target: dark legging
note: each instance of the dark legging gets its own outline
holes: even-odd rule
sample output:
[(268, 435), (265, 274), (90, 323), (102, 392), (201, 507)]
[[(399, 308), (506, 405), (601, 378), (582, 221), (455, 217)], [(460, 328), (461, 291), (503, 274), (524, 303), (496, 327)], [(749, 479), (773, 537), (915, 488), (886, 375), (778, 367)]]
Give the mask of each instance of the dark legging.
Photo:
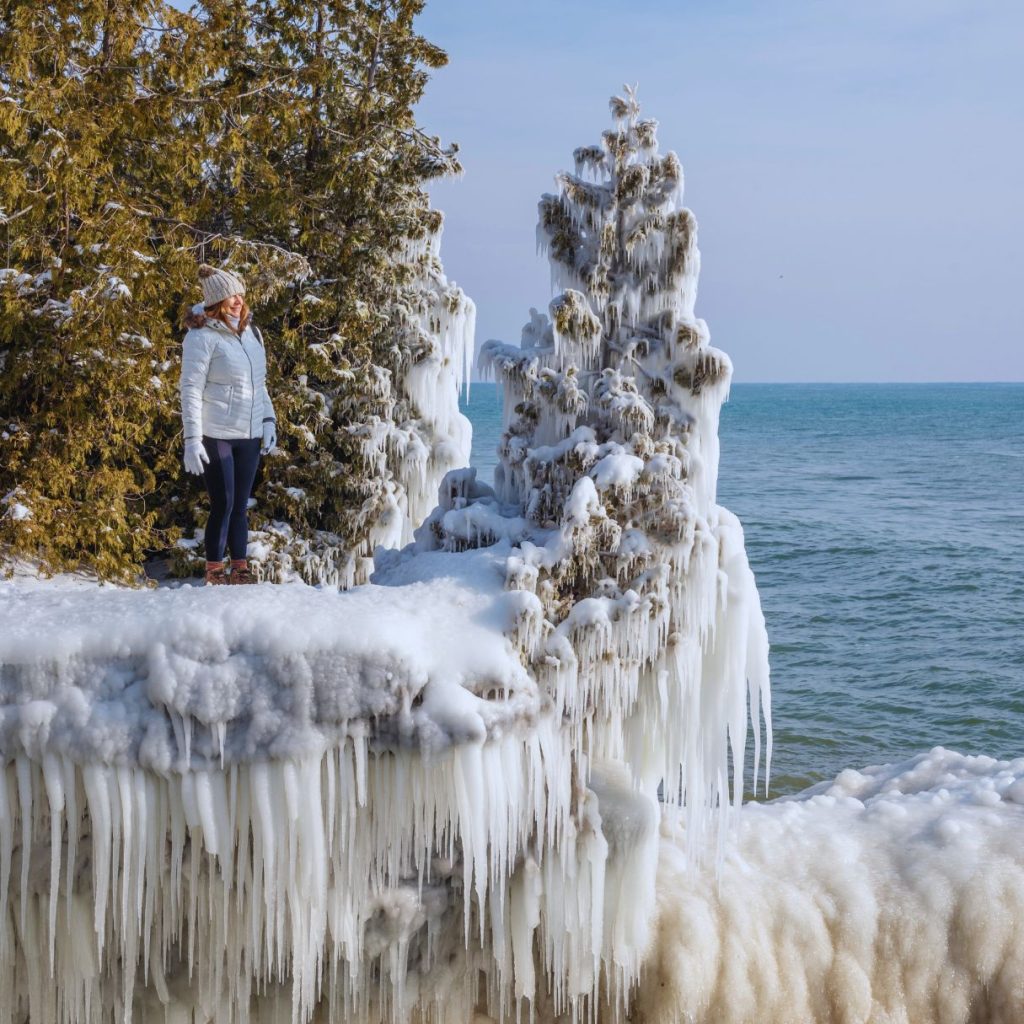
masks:
[(217, 562), (223, 561), (226, 547), (230, 549), (232, 558), (238, 560), (245, 559), (248, 539), (247, 506), (260, 458), (260, 438), (228, 440), (203, 436), (203, 444), (210, 461), (204, 468), (204, 476), (211, 503), (211, 509), (205, 532), (206, 561)]

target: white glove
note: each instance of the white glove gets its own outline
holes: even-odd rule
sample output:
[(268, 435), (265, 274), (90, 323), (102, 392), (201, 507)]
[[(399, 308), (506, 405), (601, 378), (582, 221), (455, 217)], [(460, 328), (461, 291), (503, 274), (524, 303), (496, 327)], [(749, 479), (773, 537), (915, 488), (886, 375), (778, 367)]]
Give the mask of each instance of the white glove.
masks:
[(276, 425), (274, 421), (265, 421), (262, 427), (262, 435), (261, 454), (266, 455), (270, 453), (276, 445), (277, 438), (276, 431)]
[(209, 457), (200, 438), (191, 438), (185, 440), (184, 466), (187, 472), (192, 474), (199, 475), (203, 474), (203, 465), (209, 463)]

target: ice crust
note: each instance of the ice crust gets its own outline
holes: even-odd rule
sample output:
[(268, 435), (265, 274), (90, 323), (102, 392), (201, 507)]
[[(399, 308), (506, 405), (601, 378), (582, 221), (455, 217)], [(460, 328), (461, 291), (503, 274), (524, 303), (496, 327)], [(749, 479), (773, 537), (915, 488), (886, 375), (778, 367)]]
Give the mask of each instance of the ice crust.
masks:
[[(505, 545), (456, 555), (439, 552), (392, 557), (376, 583), (344, 593), (295, 585), (246, 589), (134, 591), (83, 586), (0, 584), (0, 611), (9, 625), (0, 642), (0, 923), (0, 1020), (185, 1019), (245, 1020), (255, 1018), (308, 1019), (314, 1012), (354, 1014), (405, 1017), (418, 994), (417, 967), (438, 961), (442, 980), (447, 949), (508, 929), (510, 876), (526, 850), (565, 841), (572, 828), (568, 748), (505, 632), (522, 602), (503, 588)], [(459, 989), (443, 1019), (458, 1019), (475, 998), (468, 962), (446, 983)]]
[(697, 868), (686, 854), (685, 828), (668, 814), (663, 822), (658, 879), (658, 920), (655, 942), (634, 1009), (634, 1019), (643, 1024), (720, 1024), (842, 1021), (863, 1024), (944, 1024), (948, 1022), (1019, 1023), (1024, 1013), (1024, 757), (1008, 762), (936, 749), (904, 763), (842, 772), (836, 779), (791, 798), (743, 806), (722, 865)]
[(342, 592), (296, 584), (240, 590), (183, 587), (139, 593), (129, 590), (54, 585), (29, 589), (0, 581), (0, 748), (6, 756), (56, 754), (84, 763), (136, 766), (164, 773), (270, 758), (289, 758), (340, 739), (372, 718), (374, 743), (429, 751), (485, 736), (538, 713), (539, 693), (504, 633), (519, 611), (516, 597), (502, 590), (507, 545), (456, 556), (436, 551), (416, 560), (415, 573), (400, 564), (391, 571), (404, 585), (389, 586), (384, 572), (377, 583)]

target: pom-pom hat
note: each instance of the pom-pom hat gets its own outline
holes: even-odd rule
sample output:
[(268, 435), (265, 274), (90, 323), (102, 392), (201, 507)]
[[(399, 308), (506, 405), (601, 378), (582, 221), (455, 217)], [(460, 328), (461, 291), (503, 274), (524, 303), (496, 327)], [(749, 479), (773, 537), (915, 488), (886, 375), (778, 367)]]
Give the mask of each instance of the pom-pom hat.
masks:
[(204, 263), (199, 269), (199, 278), (203, 293), (203, 303), (205, 307), (210, 307), (232, 296), (245, 294), (245, 284), (239, 277), (224, 269), (218, 269)]

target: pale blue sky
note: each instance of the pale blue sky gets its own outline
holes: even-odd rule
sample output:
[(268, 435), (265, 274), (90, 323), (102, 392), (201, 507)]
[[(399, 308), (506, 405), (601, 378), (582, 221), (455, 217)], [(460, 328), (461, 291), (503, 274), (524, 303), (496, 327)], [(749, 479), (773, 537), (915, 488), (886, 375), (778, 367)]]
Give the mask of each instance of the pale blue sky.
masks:
[(442, 254), (447, 271), (478, 303), (478, 343), (492, 336), (516, 342), (530, 306), (545, 307), (551, 296), (546, 262), (535, 255), (536, 202), (577, 146), (597, 141), (608, 120), (606, 98), (625, 81), (638, 83), (645, 114), (659, 119), (661, 147), (679, 153), (687, 175), (686, 200), (698, 217), (703, 263), (698, 313), (709, 321), (713, 342), (731, 353), (739, 380), (1024, 380), (1024, 197), (1024, 3), (1017, 0), (575, 0), (429, 0), (418, 28), (450, 53), (450, 66), (435, 73), (418, 115), (423, 127), (461, 145), (465, 176), (432, 189), (447, 218)]

